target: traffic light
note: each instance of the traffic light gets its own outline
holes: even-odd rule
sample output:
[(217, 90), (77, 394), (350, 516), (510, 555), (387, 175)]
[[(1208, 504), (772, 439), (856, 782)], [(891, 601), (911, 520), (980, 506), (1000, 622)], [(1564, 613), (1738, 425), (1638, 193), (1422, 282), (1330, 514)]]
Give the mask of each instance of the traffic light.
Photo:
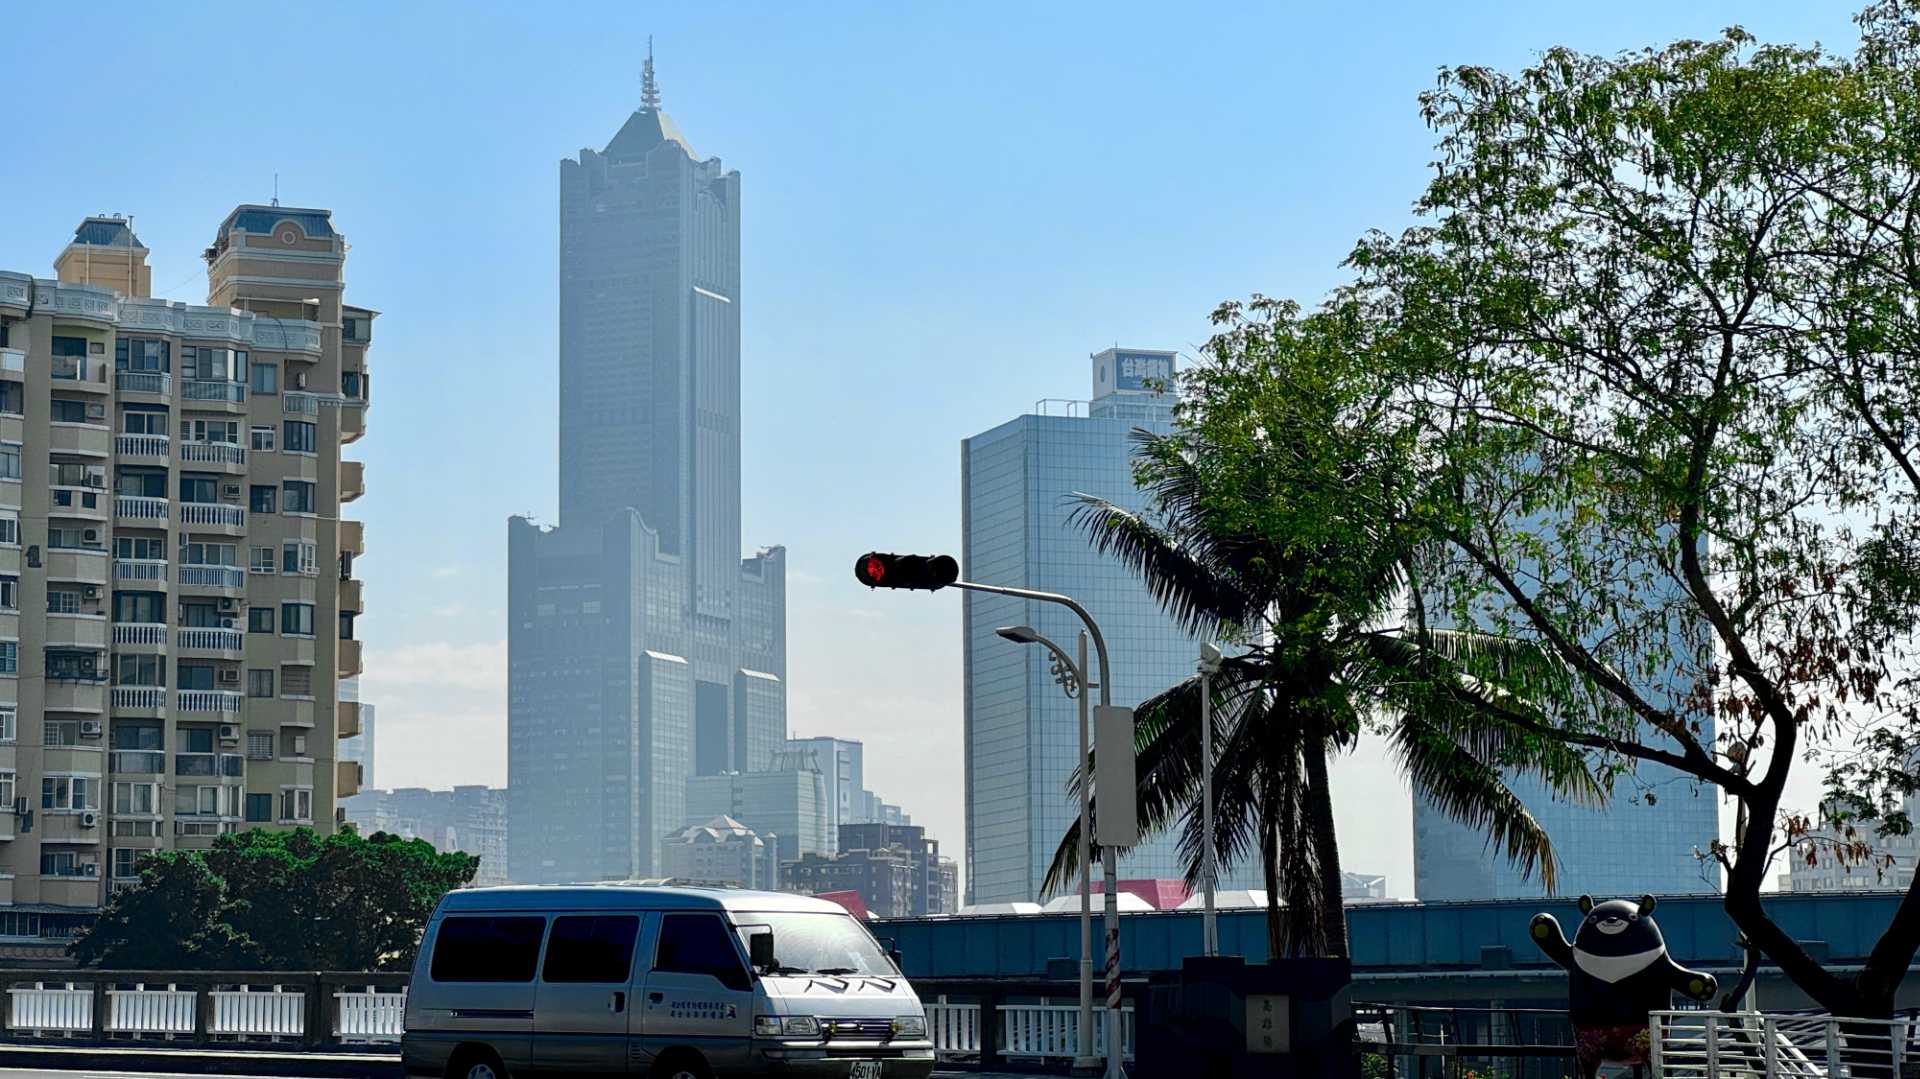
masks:
[(955, 582), (960, 574), (956, 559), (946, 555), (928, 556), (870, 552), (856, 560), (855, 575), (859, 582), (871, 588), (892, 588), (926, 590), (937, 590)]

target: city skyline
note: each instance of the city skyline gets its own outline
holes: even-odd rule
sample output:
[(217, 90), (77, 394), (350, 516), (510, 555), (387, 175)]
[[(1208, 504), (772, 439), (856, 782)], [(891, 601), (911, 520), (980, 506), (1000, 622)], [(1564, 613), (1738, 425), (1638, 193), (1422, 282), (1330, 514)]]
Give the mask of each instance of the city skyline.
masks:
[[(149, 124), (109, 85), (69, 84), (53, 57), (24, 56), (21, 77), (70, 88), (26, 122), (17, 151), (42, 166), (0, 177), (0, 266), (41, 269), (75, 219), (98, 210), (132, 211), (154, 253), (156, 293), (180, 295), (209, 221), (236, 203), (268, 201), (277, 171), (287, 201), (331, 206), (354, 227), (356, 285), (384, 306), (381, 405), (409, 422), (374, 429), (367, 444), (381, 477), (361, 503), (380, 553), (365, 569), (381, 610), (366, 628), (366, 699), (384, 707), (382, 766), (393, 785), (497, 784), (505, 779), (505, 546), (497, 521), (510, 512), (556, 518), (554, 387), (535, 377), (554, 366), (552, 158), (603, 139), (635, 101), (646, 33), (659, 34), (661, 78), (702, 154), (718, 147), (751, 178), (743, 348), (753, 363), (743, 403), (743, 532), (790, 546), (793, 646), (789, 733), (862, 738), (874, 779), (951, 845), (961, 837), (959, 601), (873, 604), (845, 579), (848, 557), (871, 546), (958, 550), (952, 443), (1076, 382), (1059, 366), (1110, 339), (1166, 343), (1191, 353), (1212, 303), (1255, 290), (1312, 299), (1337, 277), (1337, 261), (1365, 227), (1400, 225), (1431, 142), (1412, 101), (1440, 62), (1517, 63), (1562, 40), (1600, 52), (1742, 23), (1770, 40), (1849, 42), (1846, 10), (1647, 4), (1602, 12), (1543, 12), (1523, 23), (1491, 9), (1402, 13), (1386, 37), (1315, 14), (1255, 16), (1229, 41), (1208, 25), (1164, 30), (1124, 11), (1100, 29), (1062, 12), (1013, 30), (949, 13), (895, 12), (869, 30), (784, 11), (746, 25), (679, 12), (600, 10), (596, 41), (499, 8), (457, 22), (452, 50), (425, 49), (433, 10), (394, 12), (372, 33), (373, 6), (347, 9), (350, 78), (237, 101), (213, 79), (166, 89), (177, 124)], [(1397, 784), (1365, 760), (1342, 761), (1338, 794), (1358, 866), (1410, 881), (1406, 820), (1384, 830), (1351, 810)], [(155, 11), (81, 17), (103, 59), (184, 48), (207, 24)], [(316, 117), (311, 146), (248, 154), (248, 170), (176, 147), (262, 141), (270, 116), (291, 108)], [(60, 152), (62, 133), (82, 125), (132, 155), (176, 162), (137, 176)], [(520, 86), (462, 71), (456, 57), (505, 42), (538, 77)], [(883, 388), (869, 428), (819, 422), (834, 400)], [(991, 58), (1000, 79), (943, 71), (916, 40)], [(1278, 129), (1208, 101), (1291, 102)], [(1184, 77), (1115, 80), (1109, 63), (1139, 55)], [(894, 384), (944, 380), (961, 373), (967, 391), (934, 403)], [(449, 220), (472, 226), (469, 253), (451, 263), (436, 254)], [(278, 62), (250, 54), (233, 59), (233, 78), (266, 78)], [(1078, 154), (1094, 164), (1047, 176), (1027, 163)], [(51, 12), (27, 10), (19, 32), (52, 35)], [(862, 148), (881, 131), (902, 141), (888, 154)], [(1250, 81), (1226, 98), (1216, 68)], [(813, 86), (812, 92), (769, 96), (768, 85)], [(1342, 97), (1337, 123), (1314, 102)]]

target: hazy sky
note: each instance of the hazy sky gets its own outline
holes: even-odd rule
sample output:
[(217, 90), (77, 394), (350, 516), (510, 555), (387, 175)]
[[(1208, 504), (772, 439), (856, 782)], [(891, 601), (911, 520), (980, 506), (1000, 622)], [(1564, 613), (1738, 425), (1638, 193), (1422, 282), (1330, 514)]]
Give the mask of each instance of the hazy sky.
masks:
[[(604, 145), (639, 101), (639, 68), (652, 34), (664, 104), (696, 150), (743, 172), (744, 544), (788, 546), (791, 730), (865, 739), (870, 785), (963, 850), (959, 597), (865, 593), (851, 581), (851, 559), (866, 548), (958, 552), (959, 441), (1050, 398), (1087, 395), (1086, 354), (1114, 343), (1195, 350), (1216, 302), (1256, 292), (1314, 300), (1340, 278), (1338, 263), (1364, 229), (1404, 225), (1432, 153), (1414, 101), (1442, 64), (1520, 65), (1555, 43), (1608, 52), (1744, 25), (1766, 39), (1853, 46), (1845, 5), (1624, 0), (1602, 4), (1063, 5), (514, 3), (160, 4), (15, 5), (7, 14), (7, 101), (0, 145), (0, 267), (43, 274), (85, 213), (129, 212), (152, 255), (158, 295), (203, 299), (201, 251), (233, 205), (270, 199), (276, 171), (284, 204), (329, 207), (350, 244), (348, 300), (377, 309), (369, 434), (349, 454), (369, 462), (367, 495), (348, 511), (367, 520), (364, 699), (378, 703), (380, 786), (505, 782), (505, 518), (555, 515), (557, 161)], [(1344, 863), (1410, 889), (1409, 810), (1394, 774), (1364, 753), (1340, 773)]]

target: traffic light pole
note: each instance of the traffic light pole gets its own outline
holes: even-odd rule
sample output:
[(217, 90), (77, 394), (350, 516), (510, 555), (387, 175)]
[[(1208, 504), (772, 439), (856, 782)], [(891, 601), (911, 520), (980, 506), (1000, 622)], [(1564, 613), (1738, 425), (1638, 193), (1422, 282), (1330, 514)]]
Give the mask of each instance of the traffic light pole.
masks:
[[(1103, 847), (1106, 1006), (1104, 1079), (1126, 1079), (1122, 1061), (1123, 1043), (1120, 940), (1117, 895), (1117, 851), (1112, 845)], [(1069, 608), (1081, 619), (1094, 644), (1100, 668), (1099, 686), (1101, 707), (1111, 707), (1111, 676), (1107, 646), (1095, 620), (1079, 602), (1062, 594), (956, 580), (949, 586), (960, 589), (1052, 603)], [(1094, 777), (1083, 774), (1082, 797)], [(1082, 834), (1083, 852), (1088, 841), (1083, 824)], [(1119, 792), (1121, 797), (1133, 798), (1134, 791)], [(1079, 765), (1086, 772), (1086, 760), (1084, 755)], [(1083, 966), (1087, 958), (1083, 935)], [(1082, 658), (1081, 671), (1084, 676), (1085, 662)]]

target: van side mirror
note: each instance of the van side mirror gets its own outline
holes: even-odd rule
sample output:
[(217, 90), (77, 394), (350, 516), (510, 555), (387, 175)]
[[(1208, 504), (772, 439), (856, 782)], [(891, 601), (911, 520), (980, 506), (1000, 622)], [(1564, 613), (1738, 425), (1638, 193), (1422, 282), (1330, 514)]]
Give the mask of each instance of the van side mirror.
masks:
[(903, 956), (894, 938), (879, 938), (878, 942), (884, 947), (885, 953), (897, 968), (903, 968)]
[(775, 965), (774, 933), (769, 928), (752, 932), (748, 937), (750, 965), (757, 971), (769, 969)]

